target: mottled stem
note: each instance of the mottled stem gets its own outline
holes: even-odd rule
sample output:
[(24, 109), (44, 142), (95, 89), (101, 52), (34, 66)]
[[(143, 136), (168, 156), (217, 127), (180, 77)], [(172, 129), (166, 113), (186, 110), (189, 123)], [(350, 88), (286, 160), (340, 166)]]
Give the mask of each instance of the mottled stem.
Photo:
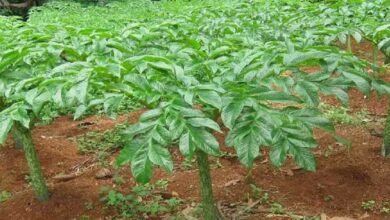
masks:
[(17, 122), (14, 126), (13, 134), (19, 138), (22, 144), (24, 150), (25, 156), (30, 173), (32, 187), (33, 187), (36, 193), (37, 198), (42, 201), (49, 199), (49, 193), (44, 177), (40, 164), (35, 148), (34, 143), (33, 145), (31, 130), (24, 127), (24, 126)]
[(222, 220), (223, 218), (216, 205), (214, 199), (212, 185), (211, 175), (210, 170), (210, 166), (208, 160), (208, 155), (204, 152), (200, 150), (197, 150), (196, 152), (198, 168), (199, 168), (200, 186), (202, 199), (202, 203), (204, 218), (206, 220)]
[(14, 145), (16, 149), (20, 149), (21, 151), (23, 148), (23, 142), (21, 138), (17, 135), (17, 132), (14, 127), (11, 129), (11, 133), (14, 141)]
[(352, 39), (350, 35), (348, 35), (347, 40), (347, 51), (352, 53), (353, 52), (352, 49), (352, 41), (351, 43)]
[(390, 156), (390, 103), (389, 103), (387, 115), (385, 125), (383, 137), (384, 137), (383, 146), (383, 156), (388, 157)]

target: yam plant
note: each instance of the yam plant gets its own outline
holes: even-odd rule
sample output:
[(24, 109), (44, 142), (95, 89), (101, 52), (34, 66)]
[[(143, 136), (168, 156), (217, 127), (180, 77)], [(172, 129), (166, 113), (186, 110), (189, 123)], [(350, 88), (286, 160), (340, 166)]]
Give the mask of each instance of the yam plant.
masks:
[[(213, 8), (195, 8), (186, 14), (172, 15), (159, 19), (133, 21), (121, 30), (79, 28), (63, 25), (24, 25), (15, 29), (6, 40), (8, 45), (1, 54), (0, 65), (0, 77), (5, 105), (0, 114), (0, 136), (3, 143), (13, 127), (17, 130), (16, 135), (22, 138), (27, 159), (32, 173), (38, 172), (33, 167), (39, 167), (31, 137), (32, 122), (40, 119), (44, 106), (53, 106), (57, 109), (72, 109), (74, 117), (78, 119), (97, 106), (102, 107), (109, 116), (115, 117), (119, 106), (129, 98), (138, 102), (147, 108), (137, 123), (129, 126), (122, 135), (126, 144), (117, 159), (116, 166), (129, 166), (136, 181), (143, 183), (149, 182), (153, 174), (153, 166), (158, 166), (170, 173), (175, 172), (171, 152), (172, 148), (178, 148), (183, 156), (189, 159), (195, 158), (198, 164), (202, 203), (206, 220), (223, 219), (215, 205), (212, 190), (212, 180), (208, 158), (222, 156), (220, 145), (214, 135), (222, 132), (225, 136), (225, 145), (235, 149), (238, 160), (250, 170), (261, 155), (262, 149), (268, 149), (271, 163), (278, 167), (282, 166), (288, 158), (292, 158), (298, 166), (310, 171), (316, 171), (315, 157), (311, 151), (317, 146), (312, 130), (317, 128), (334, 133), (334, 126), (318, 109), (321, 94), (337, 97), (343, 104), (348, 105), (348, 89), (355, 87), (368, 97), (373, 89), (382, 94), (390, 94), (390, 88), (387, 83), (365, 72), (372, 65), (333, 45), (333, 33), (326, 35), (319, 12), (336, 16), (341, 10), (328, 11), (320, 7), (314, 7), (311, 3), (250, 1), (223, 5)], [(39, 171), (34, 185), (39, 197), (46, 194), (39, 189), (44, 185), (42, 172)], [(358, 32), (341, 33), (337, 30), (335, 36), (349, 36)], [(332, 20), (328, 25), (336, 27), (338, 21)], [(300, 13), (304, 8), (311, 9), (305, 13)], [(316, 67), (309, 71), (307, 66)]]

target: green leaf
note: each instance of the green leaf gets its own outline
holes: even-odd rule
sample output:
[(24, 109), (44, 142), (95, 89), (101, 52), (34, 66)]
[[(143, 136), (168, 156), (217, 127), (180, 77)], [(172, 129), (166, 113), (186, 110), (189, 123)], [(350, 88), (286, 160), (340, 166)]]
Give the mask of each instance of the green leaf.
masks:
[(157, 117), (161, 115), (162, 113), (162, 109), (160, 108), (156, 108), (158, 109), (154, 109), (146, 112), (141, 115), (140, 120), (141, 122), (145, 122), (149, 120)]
[(289, 112), (287, 111), (289, 115), (293, 116), (295, 118), (303, 121), (303, 122), (308, 124), (314, 127), (317, 127), (323, 129), (327, 131), (334, 132), (335, 130), (333, 125), (331, 121), (327, 118), (319, 111), (315, 109), (300, 109), (298, 110)]
[(311, 51), (307, 52), (297, 52), (286, 54), (284, 57), (284, 61), (283, 61), (285, 65), (295, 65), (309, 61), (315, 59), (322, 59), (326, 57), (327, 53), (320, 51)]
[(111, 118), (115, 118), (116, 117), (116, 113), (115, 113), (120, 106), (121, 103), (124, 98), (124, 96), (122, 95), (111, 95), (111, 94), (107, 96), (104, 102), (104, 110)]
[(247, 167), (252, 167), (253, 165), (254, 160), (260, 155), (260, 151), (259, 150), (261, 143), (258, 138), (259, 134), (257, 134), (254, 132), (250, 131), (248, 135), (244, 136), (238, 143), (238, 145), (235, 145), (235, 150), (236, 148), (237, 155), (241, 163), (243, 164)]
[(272, 91), (267, 91), (269, 92), (264, 92), (256, 96), (259, 100), (263, 100), (277, 102), (286, 103), (290, 103), (294, 104), (301, 103), (301, 100), (298, 98), (292, 95), (287, 94), (282, 92)]
[(216, 131), (221, 132), (222, 132), (218, 124), (212, 120), (208, 118), (190, 118), (189, 120), (188, 118), (188, 123), (195, 127), (207, 127)]
[(354, 38), (357, 43), (360, 43), (362, 39), (362, 35), (358, 32), (356, 31), (352, 33), (353, 38)]
[(149, 150), (148, 154), (150, 161), (159, 166), (160, 166), (170, 173), (173, 171), (173, 162), (171, 158), (171, 156), (168, 150), (165, 148), (157, 144), (151, 143), (149, 143)]
[(294, 160), (297, 164), (298, 166), (303, 168), (306, 170), (311, 171), (315, 171), (316, 169), (316, 163), (315, 158), (312, 152), (307, 148), (302, 148), (298, 146), (290, 146), (290, 148), (289, 152), (292, 156)]
[(124, 134), (122, 135), (126, 135), (133, 136), (138, 134), (142, 134), (148, 131), (154, 127), (158, 122), (159, 121), (148, 121), (150, 122), (145, 122), (137, 123), (133, 125), (130, 125), (126, 130), (122, 132)]
[(210, 90), (202, 90), (197, 93), (201, 101), (205, 102), (205, 103), (215, 107), (221, 110), (222, 102), (221, 98), (217, 92)]
[(187, 128), (188, 130), (181, 136), (179, 144), (180, 150), (182, 154), (189, 158), (191, 158), (193, 154), (196, 149), (199, 149), (210, 155), (216, 156), (220, 156), (219, 145), (218, 141), (217, 141), (213, 135), (203, 128), (192, 127), (190, 124)]
[(152, 174), (152, 164), (150, 160), (149, 159), (148, 154), (149, 150), (146, 148), (140, 148), (135, 154), (131, 162), (131, 167), (132, 173), (136, 180), (141, 183), (146, 183), (150, 181)]
[(139, 148), (142, 143), (140, 143), (136, 141), (132, 141), (125, 145), (125, 147), (119, 152), (121, 153), (117, 156), (116, 161), (115, 163), (117, 167), (120, 167), (131, 162), (135, 154)]
[(338, 143), (339, 143), (347, 147), (347, 148), (351, 148), (352, 146), (352, 142), (349, 140), (343, 137), (338, 135), (334, 135), (334, 137), (337, 142)]
[(242, 111), (244, 107), (244, 102), (237, 100), (233, 100), (233, 101), (223, 108), (221, 116), (222, 120), (224, 123), (224, 125), (230, 129), (232, 129), (237, 118), (238, 118)]
[(349, 97), (348, 93), (343, 90), (343, 89), (335, 87), (331, 87), (333, 88), (330, 88), (330, 92), (334, 95), (340, 100), (343, 105), (347, 105), (349, 101)]
[(358, 87), (356, 88), (365, 94), (365, 95), (369, 95), (370, 93), (371, 86), (370, 85), (370, 81), (368, 77), (361, 73), (355, 70), (349, 69), (351, 70), (343, 70), (342, 73), (346, 78), (354, 82), (354, 84)]
[(300, 136), (304, 134), (297, 134), (296, 136), (294, 135), (289, 134), (287, 138), (288, 138), (288, 143), (289, 141), (292, 145), (301, 147), (302, 148), (315, 148), (317, 145), (316, 141), (313, 138), (309, 137), (305, 138), (307, 139), (301, 139), (301, 137)]
[(390, 47), (390, 37), (388, 37), (382, 40), (378, 43), (378, 48), (380, 49), (384, 49)]
[(218, 48), (217, 48), (210, 53), (209, 57), (211, 58), (215, 58), (226, 54), (230, 52), (232, 49), (231, 47), (227, 46), (222, 46)]
[(285, 142), (285, 145), (280, 145), (272, 147), (269, 156), (271, 161), (275, 166), (280, 167), (284, 164), (285, 160), (287, 159), (288, 147)]
[(299, 81), (301, 82), (298, 82), (295, 88), (297, 92), (309, 106), (317, 106), (319, 103), (319, 98), (317, 93), (318, 89), (318, 87), (314, 84), (309, 82), (303, 81)]
[(15, 121), (17, 121), (21, 123), (25, 128), (30, 129), (30, 121), (31, 121), (26, 109), (25, 109), (21, 106), (11, 113), (11, 118)]
[(4, 119), (4, 117), (0, 122), (0, 144), (4, 144), (7, 138), (9, 132), (13, 125), (13, 120), (9, 118)]
[(172, 65), (171, 64), (159, 61), (155, 61), (157, 62), (149, 62), (149, 65), (153, 67), (154, 68), (161, 70), (167, 71), (171, 73), (175, 73), (175, 71)]
[(189, 132), (188, 132), (184, 134), (180, 137), (179, 146), (180, 152), (187, 158), (192, 158), (194, 152), (196, 148), (196, 147), (190, 138), (190, 136)]
[(219, 145), (218, 141), (216, 139), (212, 134), (207, 131), (203, 129), (200, 129), (197, 134), (191, 132), (194, 143), (198, 149), (199, 149), (210, 155), (216, 156), (220, 156)]
[(77, 96), (76, 97), (79, 102), (83, 104), (86, 104), (87, 98), (88, 89), (89, 85), (89, 77), (83, 77), (82, 79), (78, 81), (74, 88), (77, 94)]
[(71, 63), (65, 63), (58, 66), (57, 66), (51, 70), (50, 75), (53, 75), (59, 73), (66, 72), (67, 70), (78, 69), (82, 67), (86, 67), (89, 65), (85, 62), (73, 62)]
[(74, 114), (74, 119), (76, 120), (81, 118), (85, 113), (87, 109), (88, 108), (84, 105), (81, 105), (77, 107)]

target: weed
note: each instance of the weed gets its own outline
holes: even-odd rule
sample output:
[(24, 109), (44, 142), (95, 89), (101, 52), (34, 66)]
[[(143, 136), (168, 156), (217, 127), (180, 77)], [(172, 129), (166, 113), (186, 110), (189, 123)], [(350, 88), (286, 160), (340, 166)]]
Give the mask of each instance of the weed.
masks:
[[(88, 153), (104, 152), (108, 152), (114, 149), (118, 148), (123, 145), (122, 140), (120, 133), (125, 125), (117, 125), (114, 129), (103, 132), (91, 132), (84, 134), (86, 135), (81, 136), (77, 139), (78, 147), (78, 151), (83, 154)], [(104, 155), (101, 156), (104, 157)]]
[(113, 182), (117, 185), (122, 185), (126, 182), (122, 176), (118, 174), (115, 174), (113, 177)]
[(109, 165), (108, 159), (112, 152), (124, 145), (122, 140), (121, 133), (125, 125), (120, 124), (114, 127), (116, 128), (103, 132), (90, 132), (77, 138), (78, 148), (79, 153), (83, 154), (87, 154), (91, 153), (95, 154), (98, 160), (98, 164), (103, 167), (108, 167)]
[(253, 199), (260, 200), (261, 205), (262, 204), (266, 204), (269, 203), (269, 194), (261, 188), (260, 188), (253, 184), (251, 184), (251, 196)]
[(322, 112), (324, 112), (325, 116), (331, 120), (335, 123), (344, 124), (354, 125), (365, 126), (369, 120), (368, 117), (369, 113), (368, 111), (364, 109), (354, 114), (351, 114), (349, 109), (341, 106), (339, 107), (332, 106), (328, 104), (322, 103), (321, 103), (319, 107)]
[(285, 214), (286, 212), (284, 206), (277, 202), (273, 202), (271, 205), (270, 212), (274, 214)]
[(32, 181), (32, 179), (30, 175), (25, 175), (24, 178), (25, 182), (29, 185), (31, 185)]
[(334, 153), (334, 149), (333, 146), (330, 145), (326, 147), (323, 154), (324, 154), (325, 157), (329, 157), (330, 156)]
[(90, 201), (86, 202), (84, 204), (85, 209), (88, 210), (92, 210), (94, 207), (92, 202)]
[(223, 166), (219, 159), (216, 159), (214, 163), (210, 165), (211, 170), (212, 169), (216, 169), (223, 168)]
[(74, 220), (90, 220), (90, 217), (87, 215), (82, 215), (82, 216), (72, 219)]
[(381, 214), (385, 215), (389, 215), (390, 213), (390, 209), (389, 205), (390, 205), (388, 201), (384, 201), (382, 204), (382, 206), (379, 211), (380, 211)]
[(99, 151), (96, 153), (99, 165), (103, 167), (108, 167), (109, 165), (109, 163), (107, 159), (109, 158), (110, 154), (109, 152), (103, 151)]
[(7, 201), (10, 197), (11, 199), (12, 194), (10, 192), (6, 191), (2, 191), (1, 193), (0, 191), (0, 203)]
[(176, 210), (177, 208), (182, 202), (180, 199), (174, 197), (167, 199), (163, 199), (163, 197), (157, 192), (161, 191), (165, 191), (167, 187), (167, 181), (159, 181), (154, 184), (149, 184), (134, 186), (130, 194), (124, 194), (120, 192), (110, 189), (106, 188), (102, 189), (102, 201), (109, 207), (115, 208), (122, 218), (136, 218), (142, 215), (148, 215), (152, 216), (158, 214), (170, 213)]
[(193, 159), (191, 160), (187, 158), (186, 157), (182, 163), (181, 162), (180, 168), (183, 170), (192, 170), (194, 167), (195, 160)]
[(390, 208), (386, 207), (382, 207), (380, 210), (380, 213), (386, 215), (390, 214)]
[(334, 201), (334, 196), (332, 195), (327, 195), (324, 197), (324, 201), (329, 202)]
[(361, 205), (361, 208), (365, 211), (370, 211), (370, 212), (374, 211), (376, 204), (377, 203), (373, 200), (368, 200), (370, 201), (363, 201)]

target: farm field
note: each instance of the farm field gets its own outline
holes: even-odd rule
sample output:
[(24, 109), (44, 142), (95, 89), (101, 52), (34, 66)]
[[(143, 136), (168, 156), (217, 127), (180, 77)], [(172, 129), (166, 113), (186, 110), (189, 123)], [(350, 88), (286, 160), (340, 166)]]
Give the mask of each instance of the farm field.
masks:
[(104, 1), (92, 2), (52, 0), (30, 9), (26, 21), (10, 16), (0, 16), (0, 144), (0, 219), (35, 220), (48, 219), (167, 219), (183, 220), (256, 219), (298, 219), (309, 220), (390, 219), (390, 114), (388, 96), (390, 92), (390, 1), (381, 0), (305, 1), (280, 0), (222, 1)]

